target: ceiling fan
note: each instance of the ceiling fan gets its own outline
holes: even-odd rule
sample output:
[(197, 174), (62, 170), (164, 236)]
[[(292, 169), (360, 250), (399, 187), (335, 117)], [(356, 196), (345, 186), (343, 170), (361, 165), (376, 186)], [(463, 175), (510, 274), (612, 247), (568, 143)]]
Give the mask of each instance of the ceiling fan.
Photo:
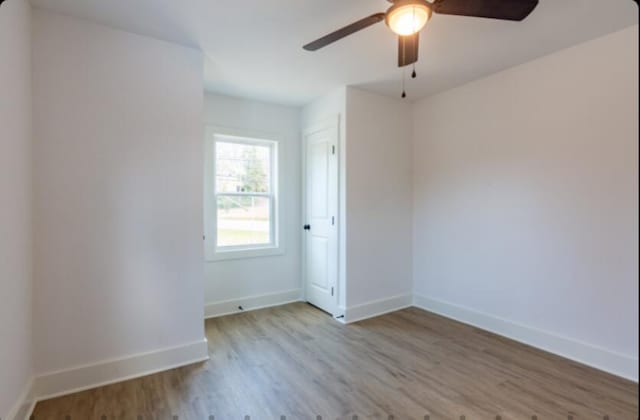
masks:
[(403, 67), (417, 62), (419, 49), (419, 34), (431, 18), (432, 13), (454, 15), (489, 18), (514, 21), (521, 21), (527, 17), (538, 4), (538, 0), (435, 0), (431, 2), (424, 0), (388, 0), (392, 5), (385, 13), (376, 13), (335, 31), (303, 46), (306, 51), (315, 51), (352, 34), (384, 20), (386, 24), (393, 32), (399, 36), (398, 66)]

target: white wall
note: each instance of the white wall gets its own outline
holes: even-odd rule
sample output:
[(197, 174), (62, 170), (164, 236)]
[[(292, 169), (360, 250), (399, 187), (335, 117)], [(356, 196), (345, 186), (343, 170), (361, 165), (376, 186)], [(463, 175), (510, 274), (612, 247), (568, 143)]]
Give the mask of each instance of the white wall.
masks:
[(411, 264), (412, 212), (412, 159), (411, 154), (412, 124), (411, 103), (366, 92), (353, 88), (347, 88), (346, 139), (347, 238), (347, 307), (352, 307), (399, 296), (406, 306), (411, 303), (412, 285)]
[(0, 234), (0, 418), (11, 418), (18, 408), (20, 394), (26, 386), (32, 374), (31, 301), (32, 277), (31, 228), (31, 64), (31, 18), (30, 6), (26, 0), (7, 0), (0, 8)]
[(480, 322), (485, 321), (542, 337), (537, 343), (553, 350), (637, 380), (638, 334), (638, 27), (635, 26), (485, 78), (417, 103), (414, 115), (414, 277), (416, 294), (428, 299), (433, 306), (448, 309)]
[(249, 136), (261, 136), (278, 140), (279, 158), (279, 191), (283, 254), (281, 255), (208, 262), (205, 267), (205, 293), (206, 315), (212, 315), (233, 311), (241, 304), (246, 309), (261, 305), (301, 298), (301, 284), (300, 269), (301, 215), (300, 142), (299, 109), (218, 95), (205, 94), (204, 122), (208, 125), (236, 130)]
[(36, 368), (39, 373), (203, 341), (202, 156), (202, 57), (198, 51), (39, 10), (34, 12), (33, 46), (35, 201), (35, 276)]

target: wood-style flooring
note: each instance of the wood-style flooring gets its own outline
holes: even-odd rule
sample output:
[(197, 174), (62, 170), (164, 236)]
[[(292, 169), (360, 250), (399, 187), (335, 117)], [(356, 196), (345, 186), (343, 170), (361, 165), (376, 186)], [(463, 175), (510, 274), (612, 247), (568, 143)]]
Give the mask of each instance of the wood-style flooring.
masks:
[(638, 385), (616, 377), (481, 330), (414, 308), (407, 309), (350, 325), (342, 325), (308, 304), (297, 303), (279, 307), (217, 318), (205, 321), (211, 359), (206, 362), (38, 403), (33, 414), (36, 420), (55, 419), (168, 419), (220, 420), (273, 419), (350, 419), (426, 419), (472, 420), (477, 419), (563, 419), (638, 419)]

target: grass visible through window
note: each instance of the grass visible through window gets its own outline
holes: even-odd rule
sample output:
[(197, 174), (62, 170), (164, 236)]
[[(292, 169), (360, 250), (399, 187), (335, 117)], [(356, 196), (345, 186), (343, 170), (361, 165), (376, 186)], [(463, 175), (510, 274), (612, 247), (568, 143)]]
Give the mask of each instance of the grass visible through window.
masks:
[(245, 196), (220, 196), (217, 201), (218, 223), (217, 247), (249, 245), (266, 245), (271, 242), (270, 227), (270, 199), (267, 197)]

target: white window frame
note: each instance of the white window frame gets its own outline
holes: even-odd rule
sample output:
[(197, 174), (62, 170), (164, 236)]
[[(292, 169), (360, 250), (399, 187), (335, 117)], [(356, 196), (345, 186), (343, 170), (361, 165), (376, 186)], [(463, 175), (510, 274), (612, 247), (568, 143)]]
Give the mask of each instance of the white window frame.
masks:
[[(280, 168), (279, 142), (275, 136), (267, 135), (245, 131), (213, 126), (207, 126), (205, 132), (205, 139), (204, 150), (205, 154), (204, 167), (204, 220), (205, 232), (204, 239), (206, 260), (211, 262), (232, 259), (251, 258), (278, 255), (284, 252), (281, 239), (279, 201), (279, 172)], [(233, 143), (266, 146), (271, 149), (270, 182), (270, 193), (217, 193), (216, 188), (216, 165), (215, 146), (217, 141), (224, 141)], [(270, 243), (263, 245), (249, 245), (217, 247), (217, 199), (218, 195), (225, 196), (262, 196), (271, 198), (270, 221)]]

